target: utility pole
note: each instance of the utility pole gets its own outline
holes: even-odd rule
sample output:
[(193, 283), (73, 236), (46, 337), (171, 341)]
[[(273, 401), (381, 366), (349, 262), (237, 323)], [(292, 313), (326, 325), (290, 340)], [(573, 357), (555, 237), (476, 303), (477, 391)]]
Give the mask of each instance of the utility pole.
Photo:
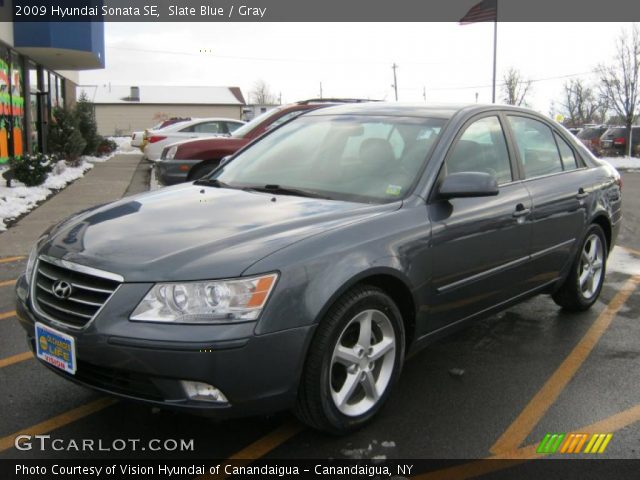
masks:
[(475, 102), (477, 105), (478, 101), (479, 94), (477, 91), (475, 94)]
[(282, 94), (283, 93), (279, 92), (279, 103), (281, 106), (282, 102)]
[(323, 97), (323, 91), (322, 82), (319, 83), (320, 88), (320, 92), (319, 97), (321, 100)]
[(423, 86), (423, 98), (425, 103), (427, 102), (426, 93), (426, 86)]
[(392, 86), (394, 88), (395, 94), (395, 100), (398, 101), (398, 96), (397, 81), (396, 70), (398, 67), (399, 66), (394, 63), (393, 63), (392, 67), (394, 79), (394, 82)]

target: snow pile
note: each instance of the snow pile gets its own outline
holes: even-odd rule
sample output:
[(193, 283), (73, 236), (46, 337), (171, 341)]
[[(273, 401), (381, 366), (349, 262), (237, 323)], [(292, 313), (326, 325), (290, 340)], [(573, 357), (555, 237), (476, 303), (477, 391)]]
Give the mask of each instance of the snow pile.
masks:
[[(72, 182), (81, 177), (97, 163), (105, 162), (119, 154), (139, 154), (141, 150), (131, 146), (131, 137), (109, 137), (117, 144), (117, 148), (112, 154), (102, 157), (83, 156), (79, 166), (75, 167), (67, 166), (64, 161), (58, 162), (43, 184), (36, 187), (27, 187), (17, 181), (12, 182), (12, 188), (5, 187), (4, 179), (0, 176), (0, 232), (5, 231), (7, 221), (11, 220), (30, 211), (55, 192), (64, 188)], [(0, 175), (2, 168), (0, 166)]]
[(600, 158), (600, 160), (603, 160), (609, 163), (617, 169), (640, 169), (640, 158), (624, 156), (618, 157), (608, 157)]
[(109, 137), (109, 141), (110, 140), (114, 141), (117, 145), (117, 149), (116, 153), (121, 154), (141, 154), (140, 148), (131, 146), (131, 137)]
[(14, 179), (11, 188), (6, 187), (5, 183), (0, 183), (0, 232), (6, 231), (6, 222), (28, 212), (37, 206), (37, 204), (45, 200), (56, 191), (60, 190), (75, 180), (83, 176), (85, 172), (93, 168), (93, 164), (83, 161), (79, 166), (75, 167), (63, 166), (65, 162), (59, 162), (42, 185), (34, 187), (27, 187)]

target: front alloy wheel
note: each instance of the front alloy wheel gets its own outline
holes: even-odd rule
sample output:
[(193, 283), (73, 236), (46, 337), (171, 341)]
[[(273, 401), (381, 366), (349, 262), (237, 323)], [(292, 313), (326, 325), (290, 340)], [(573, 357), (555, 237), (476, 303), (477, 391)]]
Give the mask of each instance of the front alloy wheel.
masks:
[(396, 336), (392, 325), (387, 315), (378, 310), (365, 310), (351, 319), (341, 334), (333, 352), (330, 379), (332, 399), (337, 409), (345, 415), (354, 417), (365, 413), (375, 405), (389, 384), (395, 362)]
[(347, 433), (363, 425), (375, 415), (389, 396), (391, 388), (401, 371), (404, 355), (404, 327), (401, 314), (393, 300), (381, 289), (371, 286), (358, 286), (343, 295), (329, 310), (319, 324), (310, 347), (301, 381), (295, 410), (298, 417), (307, 424), (317, 429), (337, 434)]

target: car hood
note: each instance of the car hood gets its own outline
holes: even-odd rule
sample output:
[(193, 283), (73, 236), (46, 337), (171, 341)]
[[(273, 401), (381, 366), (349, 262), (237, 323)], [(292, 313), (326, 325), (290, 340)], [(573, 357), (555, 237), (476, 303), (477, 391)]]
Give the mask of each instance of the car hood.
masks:
[(39, 253), (119, 274), (127, 281), (138, 282), (225, 278), (238, 276), (255, 262), (274, 252), (310, 236), (399, 208), (400, 202), (382, 205), (374, 205), (244, 191), (187, 184), (167, 188), (121, 200), (80, 214), (64, 222), (53, 230)]

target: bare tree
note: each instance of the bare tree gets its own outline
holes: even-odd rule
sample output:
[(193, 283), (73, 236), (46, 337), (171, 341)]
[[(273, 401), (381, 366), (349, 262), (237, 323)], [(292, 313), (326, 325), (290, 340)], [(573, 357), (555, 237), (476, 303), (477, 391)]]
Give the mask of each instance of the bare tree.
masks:
[(531, 90), (531, 80), (525, 80), (520, 72), (516, 68), (511, 68), (504, 74), (502, 87), (503, 95), (503, 99), (506, 104), (519, 106), (522, 105), (526, 105), (526, 96)]
[(593, 123), (597, 117), (600, 106), (599, 98), (592, 88), (584, 83), (582, 79), (573, 79), (564, 84), (563, 100), (560, 104), (562, 108), (562, 113), (566, 119), (565, 124), (572, 127), (583, 126), (585, 123)]
[(253, 87), (249, 94), (252, 103), (259, 105), (275, 105), (277, 102), (277, 96), (272, 92), (269, 86), (264, 80), (260, 79), (255, 82)]
[(608, 101), (611, 107), (623, 121), (626, 128), (626, 143), (628, 150), (628, 155), (631, 156), (631, 135), (633, 122), (636, 118), (636, 112), (640, 104), (639, 90), (640, 84), (640, 28), (635, 23), (629, 31), (623, 30), (616, 44), (616, 51), (613, 63), (609, 65), (599, 65), (598, 70), (600, 77), (602, 94)]

